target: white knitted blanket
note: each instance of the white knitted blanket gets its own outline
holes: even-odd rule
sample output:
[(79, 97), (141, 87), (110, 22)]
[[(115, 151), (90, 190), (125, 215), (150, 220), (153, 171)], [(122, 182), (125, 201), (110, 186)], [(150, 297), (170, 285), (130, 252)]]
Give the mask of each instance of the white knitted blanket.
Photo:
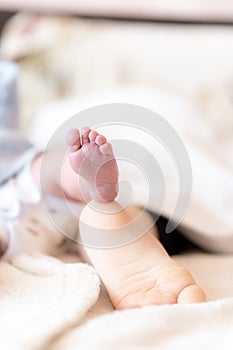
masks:
[[(209, 347), (213, 349), (232, 349), (233, 341), (232, 329), (233, 325), (233, 296), (232, 270), (233, 266), (233, 256), (218, 256), (201, 253), (194, 253), (190, 256), (180, 256), (176, 258), (189, 268), (206, 291), (209, 301), (203, 304), (152, 306), (144, 308), (125, 311), (114, 311), (105, 292), (102, 290), (99, 297), (99, 280), (93, 268), (83, 263), (65, 263), (60, 260), (44, 255), (22, 255), (13, 259), (11, 263), (1, 262), (0, 266), (1, 290), (0, 309), (1, 348), (5, 350), (16, 350), (51, 349), (56, 350), (95, 349), (99, 350), (120, 349), (205, 349)], [(65, 259), (75, 260), (74, 255), (67, 255)]]

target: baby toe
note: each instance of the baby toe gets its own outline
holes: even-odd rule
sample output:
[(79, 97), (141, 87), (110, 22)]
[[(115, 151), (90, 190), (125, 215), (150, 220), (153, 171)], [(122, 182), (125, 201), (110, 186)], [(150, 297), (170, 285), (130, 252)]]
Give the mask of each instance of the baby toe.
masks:
[(90, 142), (89, 138), (89, 134), (91, 131), (91, 129), (87, 127), (83, 127), (85, 128), (82, 128), (82, 133), (81, 138), (82, 144), (85, 144)]
[(93, 130), (91, 130), (89, 134), (89, 138), (90, 142), (95, 142), (97, 136), (99, 135), (97, 131)]
[(105, 143), (106, 143), (106, 138), (102, 135), (98, 135), (95, 140), (96, 144), (99, 146)]
[(66, 138), (66, 143), (68, 147), (69, 145), (69, 151), (73, 152), (78, 150), (79, 149), (81, 145), (80, 140), (80, 134), (78, 129), (72, 129), (67, 133)]
[(99, 147), (101, 148), (99, 148), (101, 153), (107, 155), (113, 155), (112, 145), (109, 143), (104, 143), (104, 144)]

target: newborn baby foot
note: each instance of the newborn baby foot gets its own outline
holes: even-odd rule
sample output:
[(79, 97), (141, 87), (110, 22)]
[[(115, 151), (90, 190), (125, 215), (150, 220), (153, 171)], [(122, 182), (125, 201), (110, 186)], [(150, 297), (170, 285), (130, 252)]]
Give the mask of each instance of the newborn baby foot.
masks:
[(69, 158), (72, 169), (85, 180), (85, 186), (79, 185), (83, 188), (80, 189), (85, 198), (86, 189), (87, 190), (92, 199), (103, 202), (109, 202), (114, 200), (117, 195), (118, 169), (116, 161), (114, 157), (111, 144), (107, 142), (106, 138), (90, 128), (83, 128), (81, 136), (78, 129), (73, 129), (68, 132), (67, 137), (67, 144), (69, 147)]
[[(107, 289), (112, 302), (116, 309), (124, 309), (140, 307), (150, 305), (172, 304), (179, 303), (193, 303), (205, 301), (205, 295), (201, 288), (197, 285), (190, 272), (181, 265), (174, 261), (167, 253), (156, 237), (156, 229), (153, 227), (140, 238), (122, 247), (111, 249), (98, 249), (85, 247), (85, 251), (102, 279)], [(90, 207), (86, 206), (80, 216), (80, 221), (90, 226), (109, 231), (114, 230), (117, 235), (117, 228), (124, 226), (128, 231), (131, 227), (126, 228), (128, 224), (132, 222), (139, 212), (137, 208), (124, 209), (120, 210), (119, 204), (115, 203), (117, 211), (115, 214), (110, 214), (103, 211), (104, 207), (101, 207), (102, 212), (92, 210), (95, 204)], [(148, 220), (148, 214), (144, 212), (142, 215), (142, 220)], [(82, 225), (80, 227), (81, 236), (85, 237), (85, 232), (81, 232)]]

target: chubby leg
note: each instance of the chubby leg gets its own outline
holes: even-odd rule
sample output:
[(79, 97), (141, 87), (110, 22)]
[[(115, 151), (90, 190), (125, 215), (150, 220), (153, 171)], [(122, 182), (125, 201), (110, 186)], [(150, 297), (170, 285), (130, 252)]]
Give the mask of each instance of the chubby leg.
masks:
[[(156, 229), (153, 225), (152, 228), (142, 236), (133, 242), (121, 247), (117, 248), (104, 249), (84, 247), (85, 252), (102, 279), (107, 289), (112, 302), (116, 309), (125, 309), (153, 305), (181, 303), (193, 303), (205, 301), (205, 294), (197, 284), (191, 274), (186, 269), (171, 258), (157, 239), (157, 233)], [(138, 214), (140, 210), (134, 207), (122, 209), (117, 202), (105, 203), (99, 203), (93, 202), (84, 208), (81, 214), (80, 223), (81, 236), (85, 238), (85, 224), (90, 225), (99, 230), (114, 229), (115, 233), (126, 224), (130, 231), (131, 223), (134, 230), (133, 220)], [(141, 220), (150, 220), (149, 214), (143, 212)], [(112, 214), (108, 209), (110, 205), (116, 207), (116, 211)], [(92, 209), (96, 207), (101, 210)]]

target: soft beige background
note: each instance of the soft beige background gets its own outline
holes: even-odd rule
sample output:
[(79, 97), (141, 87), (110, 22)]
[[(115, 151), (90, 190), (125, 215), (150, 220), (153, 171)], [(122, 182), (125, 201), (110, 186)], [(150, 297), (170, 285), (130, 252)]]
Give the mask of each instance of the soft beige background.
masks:
[(220, 20), (233, 20), (233, 8), (231, 0), (225, 0), (221, 1), (217, 0), (207, 0), (209, 1), (195, 0), (188, 1), (182, 0), (146, 0), (142, 1), (126, 0), (128, 1), (120, 0), (113, 2), (106, 0), (81, 0), (77, 1), (73, 0), (60, 1), (52, 0), (48, 1), (42, 0), (39, 2), (27, 0), (0, 0), (0, 7), (6, 9), (20, 9), (22, 10), (31, 9), (43, 11), (47, 10), (48, 11), (68, 12), (89, 15), (104, 15), (126, 17), (153, 18), (187, 19)]
[(216, 126), (225, 142), (227, 137), (231, 138), (233, 131), (233, 31), (233, 27), (211, 26), (193, 26), (126, 23), (106, 21), (73, 19), (66, 17), (50, 17), (24, 14), (16, 16), (9, 24), (5, 30), (1, 44), (1, 57), (17, 61), (20, 65), (20, 72), (19, 83), (23, 125), (27, 125), (29, 120), (44, 106), (48, 103), (67, 96), (81, 96), (104, 91), (123, 86), (140, 85), (165, 89), (188, 99), (198, 108), (204, 119), (208, 120)]

